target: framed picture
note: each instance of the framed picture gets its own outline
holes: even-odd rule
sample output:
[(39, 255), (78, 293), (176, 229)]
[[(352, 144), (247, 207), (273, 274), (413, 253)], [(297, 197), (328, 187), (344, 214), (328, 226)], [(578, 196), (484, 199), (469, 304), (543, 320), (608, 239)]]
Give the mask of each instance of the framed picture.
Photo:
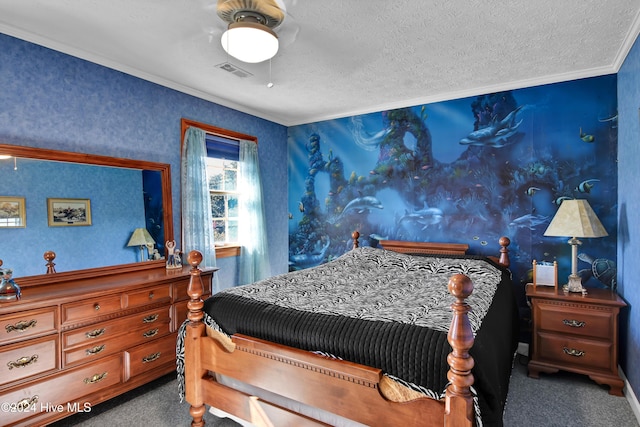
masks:
[(535, 260), (533, 260), (533, 286), (552, 286), (557, 288), (557, 261), (552, 262), (541, 262), (539, 263)]
[(25, 198), (0, 196), (0, 228), (22, 228), (26, 227)]
[(86, 226), (91, 225), (91, 211), (89, 199), (69, 199), (47, 198), (48, 214), (48, 226)]

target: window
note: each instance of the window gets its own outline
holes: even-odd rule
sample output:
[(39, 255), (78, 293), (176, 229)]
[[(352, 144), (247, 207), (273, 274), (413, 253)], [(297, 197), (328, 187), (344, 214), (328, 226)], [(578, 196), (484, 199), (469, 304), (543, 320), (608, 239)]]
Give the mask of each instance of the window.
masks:
[(237, 183), (239, 147), (238, 142), (213, 135), (207, 135), (206, 140), (208, 157), (207, 162), (207, 178), (211, 202), (211, 213), (214, 231), (214, 239), (217, 244), (238, 244), (238, 195)]
[(181, 134), (183, 140), (187, 128), (191, 126), (204, 130), (206, 134), (206, 144), (208, 157), (207, 166), (207, 178), (211, 200), (212, 218), (214, 229), (214, 240), (216, 244), (216, 258), (220, 258), (239, 255), (240, 249), (238, 242), (238, 229), (239, 223), (237, 179), (238, 173), (239, 149), (239, 140), (247, 140), (257, 142), (257, 138), (253, 136), (239, 133), (186, 119), (181, 119)]

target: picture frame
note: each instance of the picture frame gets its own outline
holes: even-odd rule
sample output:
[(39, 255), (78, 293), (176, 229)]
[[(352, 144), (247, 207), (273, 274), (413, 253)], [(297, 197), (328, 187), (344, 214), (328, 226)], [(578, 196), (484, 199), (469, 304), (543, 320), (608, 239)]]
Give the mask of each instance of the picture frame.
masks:
[(533, 271), (532, 275), (534, 287), (539, 286), (552, 286), (557, 290), (558, 282), (558, 273), (557, 275), (558, 268), (557, 261), (549, 262), (542, 262), (538, 263), (535, 259), (532, 263), (533, 267)]
[(26, 222), (25, 197), (18, 197), (0, 196), (0, 228), (26, 228)]
[(92, 225), (90, 199), (49, 198), (47, 200), (47, 211), (48, 225), (52, 227), (63, 226), (88, 226)]

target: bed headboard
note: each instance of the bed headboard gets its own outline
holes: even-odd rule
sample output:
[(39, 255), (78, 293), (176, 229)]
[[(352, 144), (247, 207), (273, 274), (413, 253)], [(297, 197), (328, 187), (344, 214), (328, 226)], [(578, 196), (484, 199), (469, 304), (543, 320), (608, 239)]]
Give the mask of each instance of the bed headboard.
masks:
[[(429, 254), (452, 255), (465, 255), (470, 246), (466, 244), (454, 243), (424, 242), (414, 242), (391, 240), (381, 240), (380, 244), (384, 249), (402, 253), (415, 254)], [(502, 266), (508, 268), (510, 264), (507, 247), (510, 243), (510, 239), (506, 237), (500, 237), (499, 242), (501, 248), (499, 257), (491, 256), (489, 257)], [(360, 235), (357, 231), (352, 232), (353, 246), (356, 249), (359, 245), (358, 240)]]
[(379, 242), (383, 248), (389, 250), (402, 253), (418, 254), (416, 253), (425, 254), (460, 255), (464, 255), (470, 246), (466, 244), (448, 243), (424, 242), (413, 242), (389, 240), (384, 240)]

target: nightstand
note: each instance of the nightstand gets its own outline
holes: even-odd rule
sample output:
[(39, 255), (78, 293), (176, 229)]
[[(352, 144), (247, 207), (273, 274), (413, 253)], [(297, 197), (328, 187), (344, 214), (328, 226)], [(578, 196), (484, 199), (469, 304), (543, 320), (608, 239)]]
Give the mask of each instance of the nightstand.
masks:
[(567, 293), (554, 287), (536, 286), (529, 284), (525, 293), (531, 302), (533, 323), (531, 360), (528, 365), (529, 377), (538, 378), (540, 372), (553, 373), (562, 370), (587, 375), (596, 383), (610, 385), (609, 394), (621, 396), (624, 383), (618, 375), (618, 315), (621, 308), (627, 305), (613, 290), (589, 288), (586, 295), (579, 293)]

